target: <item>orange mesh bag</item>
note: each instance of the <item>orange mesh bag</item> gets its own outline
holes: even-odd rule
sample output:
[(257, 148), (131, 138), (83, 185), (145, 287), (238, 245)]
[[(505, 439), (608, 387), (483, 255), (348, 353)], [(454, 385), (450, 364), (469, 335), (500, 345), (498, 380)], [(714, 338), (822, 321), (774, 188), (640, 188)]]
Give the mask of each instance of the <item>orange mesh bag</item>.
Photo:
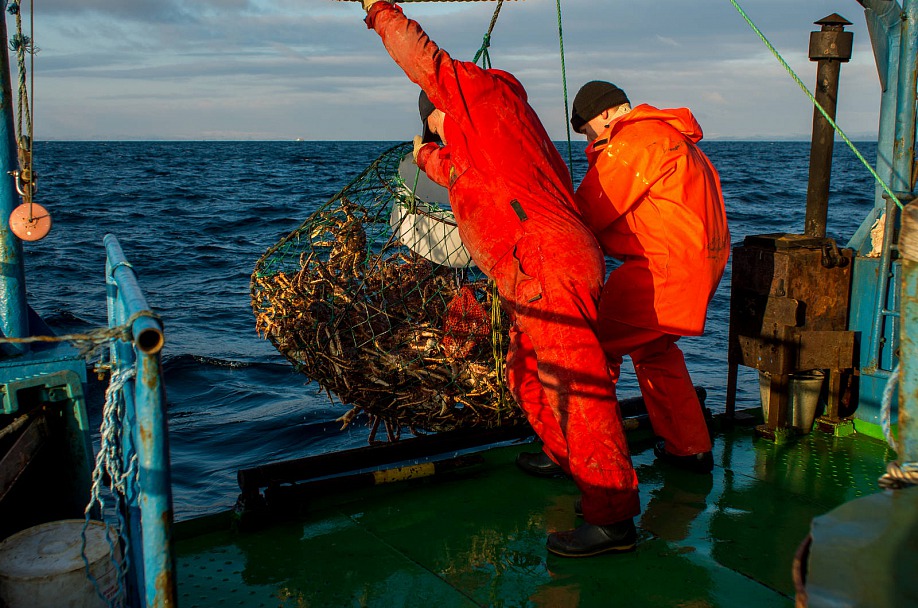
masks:
[(480, 344), (488, 339), (491, 329), (489, 314), (478, 301), (473, 290), (470, 286), (466, 285), (460, 288), (458, 292), (447, 305), (444, 317), (444, 334), (441, 340), (441, 345), (446, 356), (451, 359), (462, 359), (468, 357), (476, 348)]

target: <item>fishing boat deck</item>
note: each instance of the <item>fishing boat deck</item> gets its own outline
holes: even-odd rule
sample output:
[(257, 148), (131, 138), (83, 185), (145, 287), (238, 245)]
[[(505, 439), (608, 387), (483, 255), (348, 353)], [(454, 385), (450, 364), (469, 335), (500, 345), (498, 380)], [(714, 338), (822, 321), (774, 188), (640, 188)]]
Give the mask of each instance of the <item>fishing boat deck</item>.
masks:
[(248, 532), (226, 527), (201, 533), (204, 521), (183, 522), (176, 529), (178, 603), (183, 607), (368, 606), (690, 606), (793, 606), (792, 561), (814, 518), (847, 501), (879, 491), (877, 480), (894, 455), (884, 443), (864, 436), (836, 437), (817, 431), (783, 445), (755, 438), (753, 428), (738, 426), (715, 434), (715, 468), (712, 476), (687, 473), (655, 461), (649, 437), (630, 437), (633, 459), (641, 484), (640, 544), (634, 553), (579, 559), (556, 558), (545, 550), (546, 533), (579, 525), (572, 506), (579, 493), (570, 479), (537, 479), (521, 473), (513, 463), (517, 452), (534, 450), (530, 442), (506, 445), (483, 452), (483, 462), (469, 470), (433, 478), (352, 490), (315, 498), (301, 515)]

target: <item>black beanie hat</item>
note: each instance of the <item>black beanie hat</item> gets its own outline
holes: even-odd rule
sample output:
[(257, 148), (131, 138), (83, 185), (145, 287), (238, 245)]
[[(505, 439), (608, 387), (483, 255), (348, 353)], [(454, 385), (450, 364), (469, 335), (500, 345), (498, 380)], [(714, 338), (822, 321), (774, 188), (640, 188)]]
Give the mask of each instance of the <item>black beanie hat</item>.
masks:
[(425, 92), (422, 90), (419, 97), (419, 112), (422, 123), (422, 143), (440, 142), (441, 141), (439, 137), (430, 131), (427, 120), (431, 113), (436, 109)]
[(579, 133), (582, 127), (589, 121), (597, 116), (605, 110), (626, 103), (630, 103), (625, 92), (614, 84), (604, 81), (591, 81), (582, 86), (575, 97), (572, 106), (571, 124), (574, 130)]

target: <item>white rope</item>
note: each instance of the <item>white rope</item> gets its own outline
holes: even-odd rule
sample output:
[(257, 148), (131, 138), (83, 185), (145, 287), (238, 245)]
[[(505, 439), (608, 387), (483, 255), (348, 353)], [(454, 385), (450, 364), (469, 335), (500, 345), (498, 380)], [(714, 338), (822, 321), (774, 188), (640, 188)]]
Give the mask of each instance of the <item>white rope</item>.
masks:
[(898, 362), (886, 383), (883, 393), (881, 412), (881, 426), (887, 442), (893, 450), (899, 451), (895, 439), (892, 434), (891, 427), (891, 405), (895, 391), (898, 387), (899, 373), (900, 368)]
[[(905, 463), (900, 465), (897, 461), (888, 462), (886, 472), (878, 481), (880, 487), (886, 489), (900, 489), (909, 485), (918, 485), (918, 463)], [(897, 364), (886, 383), (883, 394), (881, 413), (881, 425), (888, 444), (898, 452), (898, 448), (891, 430), (891, 406), (898, 386), (901, 366)]]
[(900, 465), (898, 462), (894, 461), (887, 464), (887, 471), (878, 481), (880, 487), (884, 489), (900, 489), (910, 485), (918, 485), (918, 463), (907, 463)]

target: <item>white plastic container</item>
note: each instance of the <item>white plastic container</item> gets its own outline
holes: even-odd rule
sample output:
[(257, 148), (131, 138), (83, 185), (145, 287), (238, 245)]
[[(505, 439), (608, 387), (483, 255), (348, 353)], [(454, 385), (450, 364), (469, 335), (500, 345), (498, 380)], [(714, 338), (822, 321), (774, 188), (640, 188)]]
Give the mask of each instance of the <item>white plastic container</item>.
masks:
[(432, 181), (423, 171), (418, 171), (410, 153), (402, 158), (398, 171), (404, 184), (403, 189), (407, 199), (413, 191), (418, 200), (434, 205), (442, 210), (432, 213), (411, 213), (398, 201), (394, 204), (390, 218), (390, 226), (397, 238), (407, 247), (419, 255), (437, 264), (457, 268), (463, 268), (471, 264), (471, 257), (461, 240), (450, 205), (448, 190)]
[[(110, 604), (98, 595), (88, 575), (81, 555), (83, 519), (52, 521), (19, 532), (0, 542), (0, 604), (10, 608), (107, 608)], [(87, 528), (85, 554), (90, 566), (90, 572), (108, 601), (112, 601), (118, 594), (117, 570), (113, 562), (104, 524), (93, 520)], [(117, 539), (109, 532), (111, 540), (117, 544)]]

